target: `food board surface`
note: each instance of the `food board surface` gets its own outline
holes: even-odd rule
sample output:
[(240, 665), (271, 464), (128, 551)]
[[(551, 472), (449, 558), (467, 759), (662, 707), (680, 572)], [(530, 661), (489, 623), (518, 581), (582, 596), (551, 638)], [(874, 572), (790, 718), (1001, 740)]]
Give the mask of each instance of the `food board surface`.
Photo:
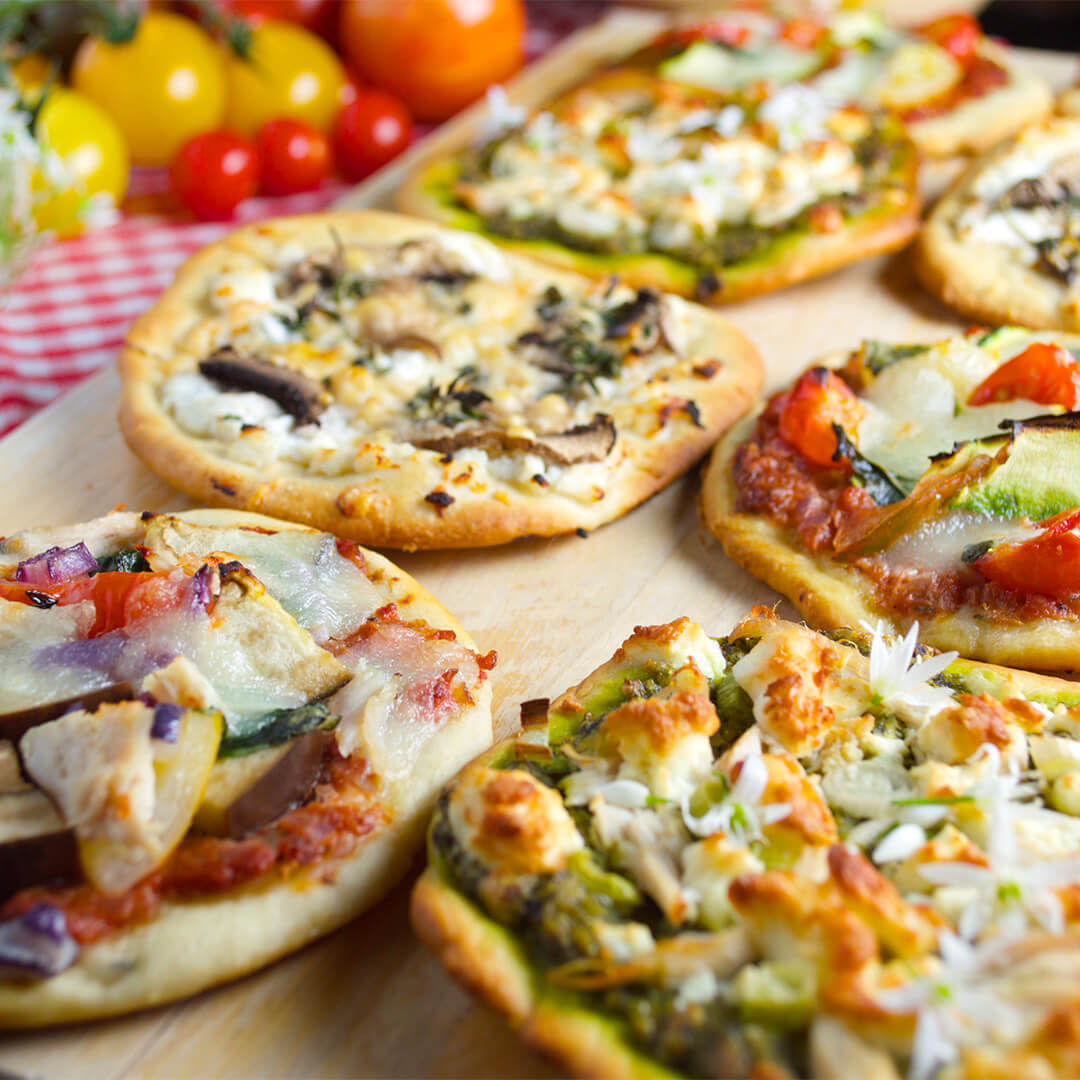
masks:
[[(347, 928), (258, 974), (185, 1002), (124, 1019), (33, 1034), (0, 1036), (0, 1069), (26, 1077), (224, 1076), (552, 1076), (554, 1069), (522, 1047), (505, 1024), (460, 991), (410, 932), (406, 910), (412, 875), (376, 908)], [(496, 649), (500, 660), (493, 677), (497, 734), (514, 727), (520, 701), (561, 692), (607, 658), (634, 626), (686, 615), (720, 635), (754, 603), (774, 603), (778, 597), (730, 562), (699, 526), (696, 471), (618, 521), (589, 536), (520, 542), (489, 550), (391, 555), (456, 614), (483, 650)], [(86, 520), (122, 503), (132, 508), (173, 509), (191, 504), (146, 469), (126, 448), (115, 425), (118, 377), (112, 370), (97, 375), (0, 443), (0, 528), (5, 534), (32, 524)], [(932, 340), (963, 327), (963, 322), (919, 288), (905, 253), (863, 262), (823, 279), (725, 309), (725, 313), (756, 344), (766, 361), (766, 394), (786, 382), (815, 355), (869, 337), (898, 341)], [(579, 34), (514, 81), (514, 99), (533, 103), (558, 92), (610, 57), (624, 53), (656, 31), (659, 15), (622, 11)], [(347, 198), (347, 205), (387, 206), (401, 177), (423, 157), (466, 139), (476, 112), (449, 125)], [(1060, 88), (1074, 75), (1075, 57), (1025, 52), (1024, 58)]]

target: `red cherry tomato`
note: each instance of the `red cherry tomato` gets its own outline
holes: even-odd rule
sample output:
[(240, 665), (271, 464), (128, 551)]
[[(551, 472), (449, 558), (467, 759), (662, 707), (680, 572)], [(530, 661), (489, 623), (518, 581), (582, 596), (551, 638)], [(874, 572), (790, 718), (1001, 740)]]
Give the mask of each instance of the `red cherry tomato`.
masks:
[(228, 131), (218, 130), (197, 136), (187, 142), (174, 160), (171, 169), (172, 189), (187, 208), (200, 218), (229, 217), (239, 203), (257, 192), (259, 165), (256, 147), (250, 142)]
[(359, 90), (355, 100), (340, 109), (333, 128), (333, 145), (336, 162), (343, 175), (350, 180), (357, 180), (389, 161), (408, 145), (411, 136), (412, 120), (404, 105), (392, 95), (376, 90)]
[(827, 27), (820, 23), (809, 19), (795, 18), (785, 23), (781, 32), (781, 38), (787, 42), (799, 48), (810, 49), (815, 47), (828, 33)]
[(977, 386), (969, 397), (968, 404), (974, 406), (1020, 399), (1024, 399), (1047, 405), (1060, 405), (1071, 410), (1080, 409), (1080, 365), (1070, 352), (1060, 345), (1036, 342), (1019, 354), (1001, 365)]
[(920, 28), (921, 33), (953, 55), (956, 60), (965, 63), (973, 59), (976, 55), (978, 44), (983, 35), (980, 25), (973, 15), (965, 13), (958, 13), (934, 20)]
[(292, 119), (278, 119), (263, 125), (257, 137), (257, 147), (261, 165), (261, 190), (267, 194), (284, 195), (316, 188), (329, 173), (331, 163), (329, 142), (321, 132), (307, 124)]
[(1080, 538), (1075, 531), (1080, 524), (1080, 510), (1071, 510), (1045, 521), (1043, 531), (1031, 540), (998, 544), (971, 564), (989, 580), (1008, 588), (1027, 593), (1036, 593), (1060, 600), (1072, 598), (1080, 591)]
[(851, 435), (863, 416), (864, 408), (848, 385), (833, 372), (823, 367), (816, 367), (804, 373), (789, 394), (781, 414), (779, 424), (780, 435), (814, 463), (822, 466), (845, 467), (847, 462), (833, 460), (838, 444), (832, 424), (838, 424)]

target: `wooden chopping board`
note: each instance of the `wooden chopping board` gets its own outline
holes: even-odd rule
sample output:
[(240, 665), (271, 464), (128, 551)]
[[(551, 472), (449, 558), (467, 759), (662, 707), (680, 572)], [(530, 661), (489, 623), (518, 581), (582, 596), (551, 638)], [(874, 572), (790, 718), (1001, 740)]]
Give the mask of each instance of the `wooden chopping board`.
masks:
[[(550, 1077), (554, 1069), (518, 1043), (503, 1020), (472, 1001), (412, 937), (406, 916), (411, 875), (378, 906), (346, 928), (264, 971), (191, 1000), (118, 1020), (28, 1034), (0, 1035), (0, 1077), (214, 1077)], [(698, 523), (696, 471), (616, 522), (589, 536), (521, 542), (490, 550), (390, 555), (438, 596), (473, 633), (481, 650), (497, 649), (500, 663), (493, 675), (497, 729), (503, 733), (515, 724), (520, 700), (559, 693), (607, 658), (636, 624), (661, 622), (685, 613), (721, 635), (754, 603), (774, 604), (779, 597), (732, 564)], [(132, 508), (175, 509), (192, 504), (143, 467), (124, 445), (116, 427), (117, 374), (107, 369), (0, 442), (0, 534), (36, 524), (88, 520), (122, 503)], [(766, 393), (789, 381), (814, 355), (870, 337), (898, 341), (930, 340), (963, 327), (961, 320), (919, 289), (904, 253), (863, 262), (826, 278), (729, 308), (725, 313), (756, 343), (767, 363)], [(625, 53), (656, 32), (662, 18), (655, 13), (616, 11), (519, 76), (510, 89), (512, 99), (533, 104), (572, 85), (591, 67)], [(479, 113), (475, 110), (452, 122), (346, 198), (351, 206), (387, 205), (402, 177), (423, 158), (465, 138)], [(1023, 57), (1060, 89), (1071, 81), (1077, 60), (1071, 56), (1031, 52)]]

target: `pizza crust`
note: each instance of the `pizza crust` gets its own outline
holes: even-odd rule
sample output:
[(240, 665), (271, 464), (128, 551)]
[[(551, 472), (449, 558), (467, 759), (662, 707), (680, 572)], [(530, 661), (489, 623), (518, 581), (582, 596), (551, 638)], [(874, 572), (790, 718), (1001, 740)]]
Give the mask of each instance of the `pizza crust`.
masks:
[[(427, 749), (438, 746), (438, 754), (425, 753), (423, 761), (438, 764), (429, 775), (412, 774), (409, 799), (389, 808), (390, 822), (359, 841), (356, 851), (342, 860), (321, 863), (281, 879), (273, 873), (244, 887), (188, 902), (166, 902), (154, 919), (84, 947), (76, 964), (55, 977), (22, 985), (0, 981), (0, 1028), (28, 1028), (115, 1015), (182, 998), (246, 974), (308, 944), (359, 915), (392, 888), (406, 872), (422, 840), (427, 818), (440, 785), (492, 741), (491, 681), (482, 682), (475, 702), (431, 739)], [(410, 576), (377, 553), (364, 550), (365, 563), (382, 573), (381, 585), (387, 588), (404, 619), (422, 619), (435, 627), (452, 630), (462, 645), (475, 650), (475, 643), (455, 618)], [(194, 510), (173, 515), (195, 524), (289, 530), (302, 526), (230, 510)], [(34, 530), (46, 543), (64, 531)]]
[[(984, 171), (992, 168), (1015, 148), (1015, 140), (1000, 146), (976, 161), (932, 210), (914, 248), (915, 269), (923, 284), (944, 302), (969, 317), (989, 325), (1016, 324), (1033, 328), (1080, 331), (1080, 306), (1064, 284), (1021, 263), (1002, 246), (961, 241), (954, 229), (973, 185)], [(1075, 128), (1077, 121), (1051, 118), (1038, 131)]]
[[(789, 599), (814, 628), (832, 630), (882, 620), (895, 632), (903, 632), (916, 620), (900, 618), (875, 603), (868, 584), (860, 574), (826, 558), (801, 549), (798, 538), (764, 516), (737, 512), (732, 467), (737, 447), (753, 434), (757, 414), (744, 419), (718, 443), (704, 472), (699, 506), (706, 527), (719, 539), (726, 553), (739, 565)], [(918, 619), (920, 642), (944, 650), (955, 649), (962, 655), (994, 664), (1053, 671), (1080, 669), (1080, 623), (1043, 618), (1020, 625), (1008, 625), (970, 609)]]
[(977, 51), (1007, 71), (1009, 78), (1006, 84), (937, 116), (909, 123), (908, 129), (921, 154), (932, 157), (943, 157), (959, 154), (980, 153), (1028, 125), (1039, 121), (1050, 112), (1053, 102), (1051, 90), (1044, 80), (1030, 73), (1013, 59), (1008, 50), (991, 41), (983, 41)]
[[(686, 471), (726, 427), (749, 408), (760, 390), (762, 373), (758, 352), (728, 321), (702, 308), (693, 308), (694, 332), (687, 353), (697, 365), (712, 357), (721, 361), (721, 371), (709, 380), (678, 372), (664, 388), (673, 397), (691, 398), (699, 406), (701, 429), (682, 416), (671, 417), (669, 438), (657, 439), (621, 432), (604, 485), (591, 503), (549, 490), (529, 495), (490, 474), (462, 478), (462, 466), (444, 463), (437, 452), (416, 449), (398, 465), (335, 477), (319, 477), (290, 462), (276, 462), (273, 476), (215, 453), (208, 441), (186, 434), (158, 401), (170, 344), (197, 320), (208, 277), (235, 259), (268, 258), (285, 244), (325, 247), (328, 229), (335, 229), (344, 242), (389, 244), (442, 232), (436, 225), (374, 211), (299, 216), (245, 227), (195, 256), (182, 269), (160, 302), (135, 323), (119, 361), (123, 384), (119, 423), (129, 445), (148, 465), (178, 487), (198, 499), (295, 520), (365, 543), (406, 549), (487, 546), (529, 535), (548, 536), (581, 528), (594, 528), (624, 513)], [(511, 256), (515, 271), (534, 280), (580, 286), (580, 277), (547, 270)], [(445, 508), (434, 506), (423, 497), (438, 488), (452, 493), (454, 502)]]
[[(704, 301), (711, 304), (733, 303), (832, 272), (857, 260), (903, 248), (917, 233), (920, 225), (920, 203), (915, 182), (917, 159), (913, 150), (904, 161), (901, 179), (903, 184), (892, 192), (893, 200), (886, 209), (867, 214), (831, 233), (806, 233), (788, 245), (784, 254), (723, 271), (720, 289)], [(595, 276), (617, 273), (622, 280), (637, 286), (650, 286), (697, 300), (700, 272), (690, 264), (665, 255), (598, 255), (578, 251), (549, 240), (512, 240), (484, 229), (479, 217), (463, 208), (447, 205), (437, 194), (448, 176), (456, 176), (457, 164), (453, 157), (437, 159), (411, 175), (397, 191), (396, 206), (403, 212), (473, 231), (510, 252), (533, 257), (557, 268)]]

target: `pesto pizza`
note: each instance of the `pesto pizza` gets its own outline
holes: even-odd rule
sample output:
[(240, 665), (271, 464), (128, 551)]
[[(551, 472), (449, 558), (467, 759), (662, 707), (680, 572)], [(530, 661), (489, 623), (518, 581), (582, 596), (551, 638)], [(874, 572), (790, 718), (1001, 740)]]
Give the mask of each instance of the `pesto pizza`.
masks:
[(925, 642), (981, 659), (1040, 669), (1080, 669), (1080, 473), (1075, 456), (1080, 425), (1080, 338), (1006, 327), (927, 344), (892, 345), (869, 339), (853, 350), (826, 356), (719, 442), (706, 473), (701, 500), (704, 519), (731, 557), (785, 595), (816, 625), (831, 628), (880, 617), (896, 629), (920, 622)]
[(650, 287), (634, 287), (612, 275), (600, 282), (506, 254), (481, 238), (392, 214), (366, 211), (318, 214), (259, 223), (239, 230), (191, 258), (155, 306), (134, 324), (119, 363), (124, 386), (119, 423), (131, 448), (168, 481), (203, 500), (295, 520), (367, 543), (412, 549), (478, 546), (599, 526), (625, 512), (687, 470), (754, 401), (761, 385), (761, 361), (749, 341), (717, 314)]
[(637, 285), (661, 288), (712, 303), (734, 301), (817, 276), (871, 254), (904, 246), (919, 226), (915, 148), (896, 120), (853, 107), (835, 108), (805, 85), (785, 87), (769, 97), (722, 94), (663, 79), (643, 70), (624, 69), (601, 74), (544, 109), (525, 116), (494, 94), (486, 134), (477, 146), (422, 167), (399, 189), (399, 208), (469, 230), (546, 261), (594, 275), (615, 273)]
[(177, 515), (117, 512), (87, 524), (23, 531), (0, 541), (0, 1027), (29, 1027), (117, 1014), (186, 996), (247, 973), (314, 940), (359, 914), (398, 881), (413, 858), (438, 787), (493, 739), (488, 674), (495, 655), (481, 656), (453, 617), (408, 576), (382, 557), (331, 535), (233, 511), (195, 511)]
[(918, 272), (924, 283), (947, 303), (974, 318), (993, 323), (1013, 322), (1032, 327), (1080, 331), (1080, 118), (1054, 117), (1023, 132), (984, 155), (932, 210), (916, 247)]
[(452, 973), (504, 1012), (524, 1039), (578, 1075), (596, 1077), (687, 1077), (774, 1080), (979, 1080), (1075, 1076), (1080, 1068), (1080, 728), (1080, 693), (1075, 683), (932, 653), (917, 645), (916, 633), (890, 640), (880, 626), (824, 635), (757, 609), (726, 637), (715, 640), (689, 619), (635, 630), (609, 662), (552, 702), (533, 703), (525, 728), (467, 767), (441, 794), (429, 833), (429, 866), (412, 894), (413, 925)]
[(889, 25), (880, 15), (863, 7), (836, 11), (820, 20), (785, 17), (760, 4), (734, 7), (705, 20), (675, 27), (629, 61), (673, 80), (723, 92), (802, 84), (831, 101), (887, 109), (905, 124), (922, 155), (939, 156), (983, 150), (1044, 116), (1052, 106), (1049, 86), (1019, 66), (1006, 47), (985, 37), (977, 20), (967, 13), (945, 16), (923, 26), (903, 29)]

